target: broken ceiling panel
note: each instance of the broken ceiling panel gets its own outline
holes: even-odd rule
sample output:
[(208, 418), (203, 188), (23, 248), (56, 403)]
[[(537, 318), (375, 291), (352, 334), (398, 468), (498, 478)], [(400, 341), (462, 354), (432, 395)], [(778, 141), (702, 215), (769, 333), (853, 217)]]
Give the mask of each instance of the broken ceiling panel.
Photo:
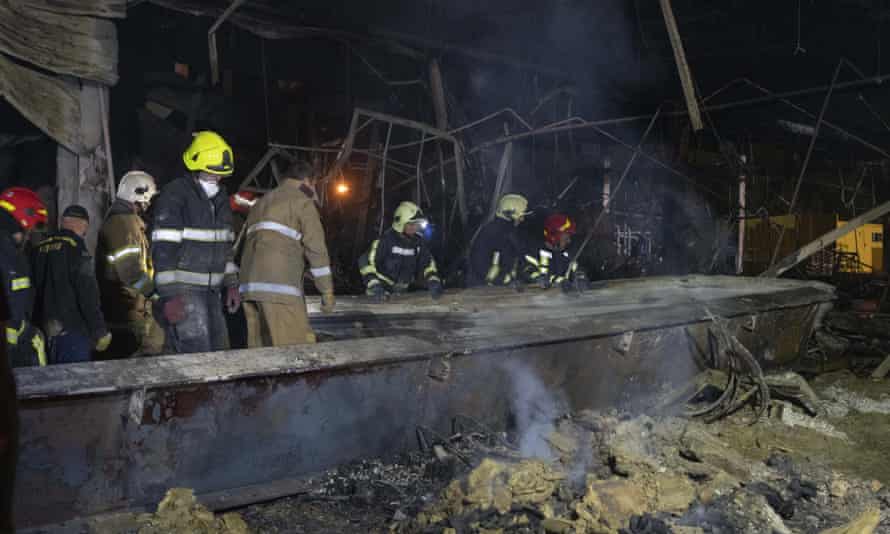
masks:
[(92, 16), (106, 18), (124, 18), (126, 14), (127, 1), (123, 0), (11, 0), (7, 2), (16, 10), (31, 8), (54, 13), (83, 16)]

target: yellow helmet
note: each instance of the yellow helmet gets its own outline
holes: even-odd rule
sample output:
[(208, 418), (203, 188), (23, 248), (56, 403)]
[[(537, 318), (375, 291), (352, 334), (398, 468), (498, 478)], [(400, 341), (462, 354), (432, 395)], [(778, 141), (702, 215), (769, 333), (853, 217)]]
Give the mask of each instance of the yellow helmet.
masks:
[(201, 131), (194, 134), (192, 142), (183, 154), (183, 160), (187, 169), (191, 171), (202, 171), (212, 174), (226, 176), (232, 174), (234, 167), (234, 158), (232, 149), (220, 135), (211, 131)]
[(392, 228), (401, 234), (408, 223), (417, 223), (423, 225), (426, 221), (423, 212), (414, 202), (404, 201), (399, 204), (394, 213)]
[(528, 201), (524, 196), (517, 194), (506, 194), (501, 197), (498, 203), (496, 214), (500, 218), (512, 221), (517, 224), (523, 220), (523, 219), (532, 212), (527, 211), (528, 205)]

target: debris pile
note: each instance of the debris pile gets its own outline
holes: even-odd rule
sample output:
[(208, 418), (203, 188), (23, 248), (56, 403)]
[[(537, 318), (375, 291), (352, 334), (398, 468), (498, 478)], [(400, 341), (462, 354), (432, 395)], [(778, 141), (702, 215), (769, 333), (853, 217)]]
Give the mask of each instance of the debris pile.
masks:
[[(758, 532), (872, 532), (880, 518), (882, 486), (844, 477), (828, 469), (802, 468), (785, 455), (776, 453), (765, 462), (748, 460), (700, 422), (677, 418), (613, 417), (587, 412), (557, 421), (554, 431), (546, 438), (556, 460), (506, 458), (485, 458), (467, 475), (453, 479), (435, 500), (412, 518), (392, 524), (391, 531), (401, 533), (557, 533)], [(852, 521), (857, 531), (844, 527)]]
[(236, 513), (227, 513), (217, 517), (205, 507), (198, 503), (192, 489), (180, 488), (172, 488), (166, 493), (155, 514), (144, 514), (138, 517), (137, 521), (141, 524), (137, 534), (247, 534), (251, 532), (243, 519)]

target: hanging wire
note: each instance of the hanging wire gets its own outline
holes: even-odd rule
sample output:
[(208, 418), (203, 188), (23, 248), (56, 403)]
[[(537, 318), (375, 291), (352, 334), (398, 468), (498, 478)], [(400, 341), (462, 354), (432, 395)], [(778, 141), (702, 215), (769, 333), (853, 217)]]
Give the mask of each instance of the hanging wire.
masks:
[(265, 39), (261, 37), (261, 58), (262, 68), (263, 90), (264, 103), (265, 121), (265, 125), (267, 137), (267, 144), (271, 142), (270, 110), (269, 103), (267, 69), (267, 64), (265, 50)]

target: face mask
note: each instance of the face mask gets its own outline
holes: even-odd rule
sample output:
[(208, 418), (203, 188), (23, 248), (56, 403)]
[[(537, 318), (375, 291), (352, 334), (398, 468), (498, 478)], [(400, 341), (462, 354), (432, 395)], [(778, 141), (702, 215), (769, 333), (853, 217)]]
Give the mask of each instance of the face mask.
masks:
[(202, 180), (198, 180), (200, 185), (204, 191), (208, 198), (212, 198), (216, 196), (219, 191), (220, 187), (218, 182), (211, 182)]

